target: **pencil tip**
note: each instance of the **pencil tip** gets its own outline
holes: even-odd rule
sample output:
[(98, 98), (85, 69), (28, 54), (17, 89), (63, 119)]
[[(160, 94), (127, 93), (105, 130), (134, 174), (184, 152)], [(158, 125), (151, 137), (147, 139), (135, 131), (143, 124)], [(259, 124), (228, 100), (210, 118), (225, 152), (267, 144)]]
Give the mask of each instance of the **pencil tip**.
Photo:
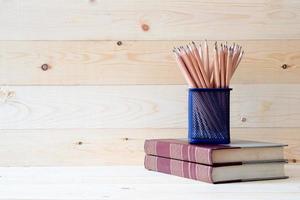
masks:
[(187, 50), (189, 51), (191, 48), (190, 44), (186, 45)]

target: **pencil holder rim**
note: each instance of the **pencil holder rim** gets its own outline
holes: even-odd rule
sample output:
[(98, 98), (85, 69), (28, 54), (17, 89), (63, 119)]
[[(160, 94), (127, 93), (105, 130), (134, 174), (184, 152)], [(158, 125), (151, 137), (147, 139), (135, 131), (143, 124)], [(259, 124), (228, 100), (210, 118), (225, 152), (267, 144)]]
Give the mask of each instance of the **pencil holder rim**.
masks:
[(189, 91), (230, 91), (233, 89), (231, 88), (189, 88)]

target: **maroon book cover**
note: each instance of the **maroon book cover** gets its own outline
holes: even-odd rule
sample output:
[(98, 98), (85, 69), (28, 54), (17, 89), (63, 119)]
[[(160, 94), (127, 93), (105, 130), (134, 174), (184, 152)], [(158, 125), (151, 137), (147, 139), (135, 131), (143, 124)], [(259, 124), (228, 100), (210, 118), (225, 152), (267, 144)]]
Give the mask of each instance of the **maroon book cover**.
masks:
[(213, 183), (212, 176), (212, 166), (208, 166), (195, 163), (188, 162), (160, 157), (148, 155), (145, 156), (144, 164), (145, 168), (152, 171), (155, 171), (173, 175), (187, 178), (191, 179), (198, 180), (210, 183)]
[(211, 145), (207, 144), (189, 144), (187, 140), (183, 139), (151, 139), (145, 141), (144, 148), (146, 154), (175, 159), (204, 164), (209, 165), (213, 165), (212, 154), (213, 150), (228, 149), (253, 148), (262, 147), (281, 147), (286, 145), (280, 144), (270, 143), (253, 141), (249, 141), (239, 140), (233, 141), (229, 144)]
[[(145, 168), (149, 170), (163, 173), (177, 176), (192, 179), (209, 183), (225, 183), (234, 182), (251, 181), (264, 180), (283, 179), (288, 177), (284, 175), (284, 170), (283, 165), (286, 163), (280, 161), (266, 164), (271, 166), (266, 166), (269, 171), (273, 164), (281, 167), (282, 172), (278, 173), (277, 169), (274, 174), (271, 175), (265, 172), (263, 174), (254, 176), (250, 172), (250, 177), (245, 178), (244, 174), (239, 176), (234, 175), (232, 178), (228, 178), (216, 180), (213, 175), (213, 171), (220, 167), (209, 166), (197, 163), (188, 162), (184, 161), (149, 155), (145, 156), (144, 164)], [(244, 164), (239, 164), (235, 165), (230, 165), (221, 167), (219, 168), (224, 168), (235, 166), (243, 166)], [(265, 163), (258, 163), (258, 168), (260, 164), (261, 165), (265, 165)], [(224, 170), (225, 174), (229, 172), (228, 170)], [(257, 168), (249, 168), (252, 170), (259, 169)], [(232, 170), (236, 172), (236, 167)], [(246, 165), (254, 165), (252, 164), (245, 164)]]

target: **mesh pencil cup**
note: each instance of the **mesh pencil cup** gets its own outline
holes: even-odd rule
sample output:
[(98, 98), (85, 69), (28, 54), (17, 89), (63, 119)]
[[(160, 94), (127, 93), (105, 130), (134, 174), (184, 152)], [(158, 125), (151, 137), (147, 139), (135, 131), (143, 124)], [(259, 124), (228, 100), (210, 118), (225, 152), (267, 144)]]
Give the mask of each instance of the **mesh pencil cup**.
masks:
[(195, 88), (189, 89), (188, 100), (188, 137), (189, 143), (195, 144), (199, 143), (216, 144), (226, 144), (230, 143), (230, 94), (231, 88)]

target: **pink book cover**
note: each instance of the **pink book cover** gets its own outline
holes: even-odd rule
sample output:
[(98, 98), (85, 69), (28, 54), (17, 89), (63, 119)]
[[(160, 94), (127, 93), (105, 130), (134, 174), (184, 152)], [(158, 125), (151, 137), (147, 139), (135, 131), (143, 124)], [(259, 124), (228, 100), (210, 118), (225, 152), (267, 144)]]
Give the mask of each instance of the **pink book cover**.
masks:
[(209, 165), (213, 165), (212, 157), (212, 153), (214, 150), (225, 149), (234, 149), (243, 148), (248, 147), (246, 148), (267, 147), (274, 147), (287, 146), (282, 144), (271, 143), (252, 141), (239, 140), (233, 141), (229, 144), (220, 145), (198, 144), (189, 144), (186, 139), (150, 139), (145, 141), (144, 150), (146, 154), (175, 159), (204, 164)]
[(149, 170), (163, 173), (177, 176), (192, 179), (209, 183), (224, 183), (237, 182), (248, 181), (267, 180), (280, 179), (289, 178), (286, 176), (282, 176), (266, 178), (262, 177), (263, 178), (247, 179), (238, 179), (219, 182), (216, 182), (213, 180), (212, 173), (215, 167), (206, 165), (201, 165), (203, 164), (189, 162), (167, 158), (149, 155), (145, 156), (144, 164), (145, 168)]
[(177, 160), (160, 157), (148, 155), (145, 156), (144, 164), (145, 168), (152, 171), (155, 171), (173, 175), (187, 178), (191, 179), (198, 180), (210, 183), (213, 183), (212, 176), (211, 177), (212, 171), (212, 166), (208, 166), (195, 163), (188, 162)]

